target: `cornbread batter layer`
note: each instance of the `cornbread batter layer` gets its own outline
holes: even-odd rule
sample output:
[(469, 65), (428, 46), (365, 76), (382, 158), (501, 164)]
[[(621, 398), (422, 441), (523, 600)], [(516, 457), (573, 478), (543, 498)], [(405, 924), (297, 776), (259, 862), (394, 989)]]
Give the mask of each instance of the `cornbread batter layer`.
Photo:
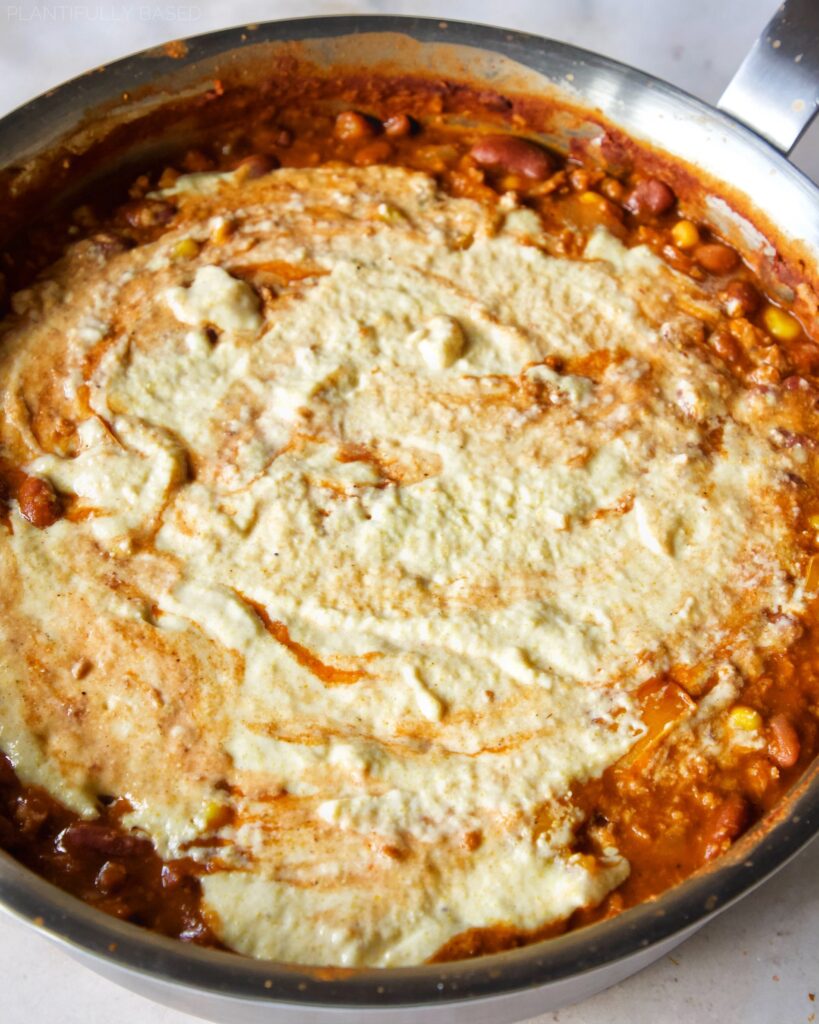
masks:
[[(241, 953), (299, 963), (394, 966), (491, 949), (501, 935), (536, 936), (617, 908), (638, 838), (599, 818), (600, 801), (622, 801), (621, 779), (636, 779), (628, 811), (671, 785), (722, 770), (729, 781), (761, 758), (772, 739), (743, 694), (782, 667), (802, 629), (817, 574), (809, 572), (804, 498), (815, 476), (810, 385), (777, 388), (747, 381), (712, 344), (727, 318), (711, 291), (671, 268), (644, 244), (627, 248), (601, 224), (574, 259), (556, 253), (539, 216), (509, 193), (495, 203), (444, 192), (428, 174), (397, 167), (330, 166), (181, 176), (152, 198), (175, 212), (156, 239), (117, 253), (92, 240), (77, 242), (42, 282), (16, 295), (2, 334), (3, 441), (9, 468), (48, 485), (62, 514), (35, 526), (18, 485), (0, 541), (0, 742), (18, 777), (89, 820), (108, 794), (123, 799), (119, 824), (148, 838), (161, 858), (199, 865), (203, 911), (217, 940)], [(703, 860), (729, 844), (746, 809), (731, 801), (698, 808)]]

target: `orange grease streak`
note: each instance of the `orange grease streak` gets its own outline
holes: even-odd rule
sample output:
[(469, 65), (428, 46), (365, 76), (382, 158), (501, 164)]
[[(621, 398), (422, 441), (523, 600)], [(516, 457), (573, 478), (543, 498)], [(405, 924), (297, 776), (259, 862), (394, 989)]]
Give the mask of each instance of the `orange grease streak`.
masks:
[(354, 684), (369, 675), (361, 669), (344, 670), (322, 662), (312, 651), (300, 644), (291, 637), (288, 627), (283, 623), (271, 618), (264, 607), (244, 597), (242, 598), (252, 607), (271, 636), (290, 651), (298, 662), (327, 686)]

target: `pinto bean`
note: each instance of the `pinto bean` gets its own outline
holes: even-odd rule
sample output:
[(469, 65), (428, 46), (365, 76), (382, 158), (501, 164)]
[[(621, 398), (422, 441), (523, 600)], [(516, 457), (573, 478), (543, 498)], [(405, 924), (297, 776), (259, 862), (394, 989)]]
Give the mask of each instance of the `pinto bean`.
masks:
[(159, 226), (166, 224), (172, 219), (176, 211), (173, 205), (163, 200), (149, 199), (145, 198), (131, 201), (124, 205), (121, 212), (127, 223), (136, 228), (147, 228)]
[(376, 129), (371, 119), (358, 112), (350, 110), (342, 112), (338, 115), (335, 122), (334, 133), (339, 140), (352, 142), (359, 141), (373, 137), (376, 133)]
[(724, 327), (719, 327), (712, 332), (708, 339), (709, 346), (723, 359), (730, 363), (738, 363), (742, 358), (742, 349), (734, 337)]
[(796, 764), (799, 757), (801, 746), (798, 734), (790, 719), (785, 714), (777, 714), (770, 720), (768, 730), (768, 753), (775, 764), (782, 768), (789, 768)]
[(622, 202), (624, 197), (625, 189), (621, 182), (615, 178), (609, 177), (605, 177), (600, 185), (600, 192), (607, 198), (614, 202)]
[(254, 154), (244, 158), (238, 162), (235, 169), (244, 180), (253, 180), (261, 177), (280, 166), (278, 160), (270, 155)]
[(639, 218), (657, 216), (667, 212), (673, 207), (676, 201), (676, 195), (668, 185), (656, 178), (647, 178), (636, 183), (627, 196), (624, 202), (625, 208)]
[(32, 476), (28, 476), (20, 487), (17, 496), (21, 514), (33, 525), (39, 529), (43, 529), (52, 525), (60, 516), (61, 510), (59, 500), (52, 486), (48, 481)]
[(392, 155), (392, 146), (384, 139), (378, 139), (363, 146), (356, 151), (354, 156), (353, 161), (356, 166), (368, 166), (385, 161)]
[(746, 318), (752, 315), (758, 309), (760, 302), (760, 294), (753, 285), (746, 281), (735, 280), (728, 283), (719, 297), (725, 311), (732, 318), (741, 317)]
[(395, 138), (407, 137), (415, 133), (418, 128), (417, 122), (408, 115), (404, 113), (391, 115), (383, 124), (384, 132), (388, 137)]
[(208, 155), (197, 149), (191, 149), (186, 152), (181, 162), (182, 168), (187, 172), (203, 172), (211, 170), (214, 166), (214, 162)]
[(482, 138), (474, 144), (469, 154), (479, 166), (536, 181), (542, 181), (548, 178), (551, 173), (552, 165), (551, 159), (544, 149), (531, 141), (510, 135), (490, 135)]
[(90, 242), (98, 253), (103, 256), (111, 256), (127, 250), (133, 246), (132, 241), (119, 235), (112, 231), (100, 231), (90, 237)]
[(735, 251), (727, 246), (717, 243), (706, 243), (697, 247), (694, 252), (695, 261), (708, 272), (717, 275), (723, 275), (728, 273), (736, 267), (739, 261), (738, 255)]
[(589, 189), (591, 182), (591, 176), (585, 168), (574, 168), (569, 172), (568, 177), (569, 183), (574, 190), (580, 192), (584, 192)]
[(788, 346), (788, 353), (794, 366), (799, 372), (814, 375), (819, 371), (819, 345), (807, 339), (802, 339)]
[(777, 768), (773, 765), (767, 757), (759, 755), (750, 761), (743, 772), (746, 791), (757, 801), (761, 801), (769, 788), (775, 784), (779, 775)]

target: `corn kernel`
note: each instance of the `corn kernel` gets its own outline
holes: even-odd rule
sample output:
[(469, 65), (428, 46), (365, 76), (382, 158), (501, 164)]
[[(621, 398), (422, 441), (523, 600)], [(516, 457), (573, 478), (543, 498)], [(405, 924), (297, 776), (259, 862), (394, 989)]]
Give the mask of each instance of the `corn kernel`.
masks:
[(211, 222), (212, 232), (211, 230), (210, 241), (216, 245), (222, 245), (228, 240), (233, 230), (233, 223), (229, 220), (223, 217), (217, 217)]
[(612, 208), (609, 202), (605, 197), (594, 191), (587, 191), (580, 194), (578, 198), (580, 202), (594, 209), (599, 217), (605, 217), (611, 213)]
[(590, 873), (595, 873), (598, 868), (598, 864), (594, 856), (590, 854), (578, 853), (573, 853), (570, 858), (570, 863), (578, 866)]
[(378, 219), (391, 224), (398, 224), (406, 220), (405, 216), (401, 210), (390, 204), (381, 202), (377, 208), (377, 213)]
[(581, 193), (579, 197), (580, 202), (587, 205), (595, 205), (604, 209), (606, 203), (605, 199), (600, 194), (590, 190), (588, 190)]
[(814, 555), (809, 558), (806, 568), (805, 577), (805, 591), (812, 594), (819, 591), (819, 556)]
[(769, 334), (779, 341), (794, 341), (801, 333), (801, 326), (795, 318), (783, 310), (773, 306), (767, 306), (762, 315), (763, 321)]
[(215, 800), (210, 800), (206, 805), (204, 810), (203, 819), (204, 828), (209, 831), (216, 831), (224, 825), (228, 823), (231, 817), (231, 810), (229, 805)]
[(189, 238), (183, 238), (174, 245), (171, 255), (175, 259), (191, 259), (195, 257), (199, 254), (200, 248), (199, 244), (193, 239)]
[(815, 514), (808, 517), (807, 521), (810, 527), (814, 530), (819, 531), (819, 514)]
[(762, 719), (758, 712), (749, 707), (741, 705), (737, 705), (729, 712), (729, 722), (733, 728), (745, 731), (758, 731), (762, 725)]
[(504, 192), (515, 191), (523, 191), (526, 187), (529, 180), (518, 174), (507, 174), (502, 177), (499, 183), (501, 188)]
[(687, 220), (680, 220), (675, 224), (671, 230), (672, 239), (676, 247), (683, 250), (692, 249), (698, 245), (700, 241), (700, 237), (699, 232), (695, 224)]

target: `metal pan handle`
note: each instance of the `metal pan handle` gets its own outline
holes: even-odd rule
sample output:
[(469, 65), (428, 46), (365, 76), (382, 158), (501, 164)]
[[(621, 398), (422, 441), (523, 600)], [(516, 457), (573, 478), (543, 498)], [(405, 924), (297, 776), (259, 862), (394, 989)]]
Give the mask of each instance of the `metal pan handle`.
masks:
[(816, 114), (819, 103), (819, 3), (815, 0), (785, 0), (754, 45), (719, 100), (718, 107), (746, 125), (787, 156)]

